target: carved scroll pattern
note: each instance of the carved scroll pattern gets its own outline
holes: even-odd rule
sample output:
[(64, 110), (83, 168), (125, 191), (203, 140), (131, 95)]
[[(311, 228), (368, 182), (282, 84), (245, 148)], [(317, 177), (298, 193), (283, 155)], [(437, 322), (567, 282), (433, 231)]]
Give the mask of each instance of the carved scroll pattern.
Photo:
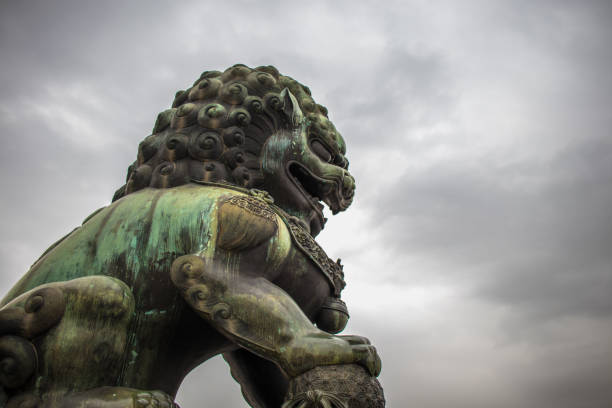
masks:
[(335, 296), (339, 297), (342, 290), (346, 285), (344, 278), (343, 268), (339, 259), (336, 263), (330, 259), (325, 252), (308, 232), (301, 226), (299, 221), (292, 217), (288, 217), (286, 221), (294, 241), (301, 250), (317, 265), (333, 286)]
[(294, 217), (290, 216), (280, 208), (273, 204), (273, 199), (267, 192), (255, 189), (249, 190), (250, 196), (233, 196), (227, 201), (257, 215), (261, 216), (268, 219), (275, 220), (275, 213), (278, 214), (288, 227), (293, 241), (301, 251), (311, 259), (328, 280), (334, 289), (334, 296), (339, 297), (341, 292), (346, 285), (344, 278), (343, 268), (339, 259), (335, 262), (329, 258), (325, 252), (309, 233), (304, 228), (299, 220)]
[(264, 202), (263, 200), (246, 196), (232, 196), (227, 202), (233, 205), (240, 207), (253, 214), (267, 219), (276, 222), (276, 217), (275, 213), (271, 210), (269, 205)]

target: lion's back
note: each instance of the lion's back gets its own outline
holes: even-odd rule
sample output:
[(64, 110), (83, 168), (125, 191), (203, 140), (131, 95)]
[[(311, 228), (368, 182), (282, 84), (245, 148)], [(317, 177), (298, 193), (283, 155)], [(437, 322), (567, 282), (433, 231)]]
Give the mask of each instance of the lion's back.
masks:
[[(159, 290), (149, 291), (150, 287), (163, 288), (171, 284), (168, 274), (172, 261), (179, 256), (190, 253), (204, 253), (209, 250), (216, 231), (216, 217), (212, 216), (216, 210), (222, 191), (194, 185), (186, 185), (175, 189), (146, 189), (127, 196), (96, 212), (80, 226), (55, 244), (38, 259), (24, 276), (11, 290), (3, 300), (4, 304), (24, 292), (45, 283), (65, 281), (84, 276), (105, 275), (120, 279), (142, 296), (145, 308), (150, 302), (159, 303), (164, 296)], [(155, 280), (155, 285), (148, 284)]]

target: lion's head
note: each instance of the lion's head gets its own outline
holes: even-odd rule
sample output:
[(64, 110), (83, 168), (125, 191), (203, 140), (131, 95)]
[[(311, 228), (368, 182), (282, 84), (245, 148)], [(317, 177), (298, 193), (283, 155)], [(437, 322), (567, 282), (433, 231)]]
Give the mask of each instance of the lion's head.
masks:
[(239, 63), (223, 71), (205, 71), (191, 88), (177, 93), (171, 108), (159, 114), (152, 133), (140, 143), (136, 162), (129, 167), (126, 184), (115, 194), (114, 200), (144, 188), (169, 188), (196, 181), (232, 184), (242, 187), (262, 189), (271, 194), (276, 204), (288, 213), (302, 219), (310, 228), (312, 234), (316, 235), (324, 226), (321, 200), (326, 203), (334, 214), (347, 208), (352, 201), (355, 186), (353, 177), (348, 173), (344, 141), (327, 116), (326, 108), (315, 103), (308, 88), (289, 77), (281, 75), (273, 66), (264, 66), (253, 69)]

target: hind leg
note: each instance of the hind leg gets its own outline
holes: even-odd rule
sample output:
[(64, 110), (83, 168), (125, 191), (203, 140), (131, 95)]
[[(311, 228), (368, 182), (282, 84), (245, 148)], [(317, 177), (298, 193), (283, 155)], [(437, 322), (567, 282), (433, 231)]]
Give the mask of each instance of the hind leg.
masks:
[[(134, 299), (129, 288), (119, 280), (105, 276), (89, 276), (63, 282), (57, 282), (41, 285), (15, 298), (0, 310), (0, 339), (13, 338), (24, 344), (36, 345), (34, 352), (37, 362), (32, 369), (20, 374), (19, 385), (14, 380), (7, 387), (8, 406), (23, 398), (40, 398), (45, 404), (47, 399), (66, 394), (66, 390), (77, 392), (107, 385), (115, 384), (123, 359), (127, 335), (127, 329), (133, 313)], [(33, 377), (39, 378), (34, 385)], [(18, 367), (24, 366), (20, 360)]]
[(178, 408), (178, 406), (171, 397), (161, 391), (145, 391), (136, 389), (120, 387), (101, 387), (86, 391), (73, 393), (65, 395), (47, 395), (42, 401), (37, 397), (32, 394), (22, 395), (11, 400), (5, 408), (22, 408), (26, 407), (31, 408)]
[(79, 393), (72, 394), (68, 397), (63, 399), (58, 406), (58, 408), (79, 408), (83, 407), (90, 408), (178, 408), (178, 406), (171, 397), (161, 391), (145, 391), (136, 389), (119, 387), (103, 387)]

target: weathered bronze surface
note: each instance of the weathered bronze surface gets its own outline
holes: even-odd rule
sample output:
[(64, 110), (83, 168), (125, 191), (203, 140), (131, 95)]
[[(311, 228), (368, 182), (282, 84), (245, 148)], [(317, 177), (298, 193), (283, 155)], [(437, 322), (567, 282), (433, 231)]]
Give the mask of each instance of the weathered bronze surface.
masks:
[(352, 202), (355, 184), (348, 170), (344, 141), (328, 119), (326, 109), (312, 100), (309, 89), (269, 66), (252, 69), (240, 64), (225, 70), (204, 72), (191, 88), (177, 93), (172, 108), (159, 114), (152, 133), (140, 144), (136, 162), (129, 168), (126, 184), (116, 192), (112, 204), (93, 213), (83, 224), (49, 248), (2, 300), (0, 312), (0, 406), (27, 407), (171, 407), (181, 381), (189, 371), (214, 355), (223, 354), (247, 401), (254, 407), (383, 407), (385, 402), (376, 377), (382, 367), (375, 348), (363, 337), (335, 335), (343, 330), (350, 315), (340, 296), (345, 284), (341, 262), (331, 260), (313, 238), (325, 227), (321, 200), (335, 213), (346, 209)]

